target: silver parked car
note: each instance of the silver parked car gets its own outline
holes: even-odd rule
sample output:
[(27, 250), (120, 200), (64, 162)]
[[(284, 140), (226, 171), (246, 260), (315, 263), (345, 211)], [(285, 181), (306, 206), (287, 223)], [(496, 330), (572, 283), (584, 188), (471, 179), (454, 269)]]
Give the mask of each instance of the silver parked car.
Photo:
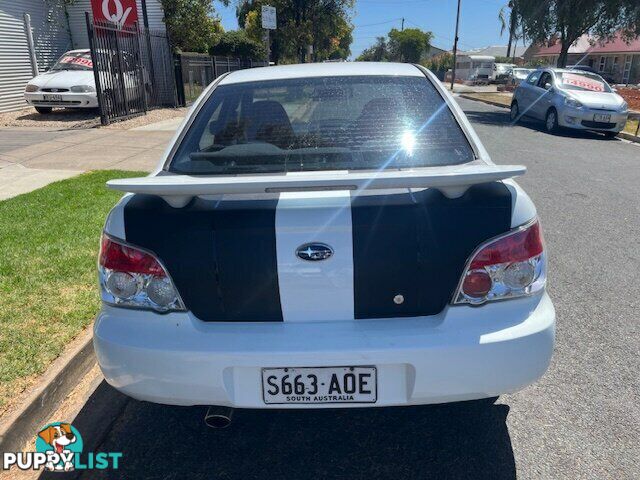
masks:
[(511, 107), (511, 120), (516, 121), (524, 115), (544, 121), (547, 132), (555, 132), (561, 127), (602, 132), (607, 136), (613, 137), (625, 127), (628, 114), (628, 105), (603, 78), (596, 74), (575, 70), (553, 68), (536, 70), (529, 75), (525, 81), (521, 82), (515, 91)]

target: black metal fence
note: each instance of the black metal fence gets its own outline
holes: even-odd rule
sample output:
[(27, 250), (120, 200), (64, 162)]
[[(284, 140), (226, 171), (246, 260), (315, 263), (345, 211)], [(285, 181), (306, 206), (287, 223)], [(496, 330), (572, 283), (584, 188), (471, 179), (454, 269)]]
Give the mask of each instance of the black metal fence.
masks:
[(136, 25), (119, 27), (112, 23), (96, 21), (91, 22), (87, 13), (86, 19), (102, 125), (106, 125), (115, 120), (124, 119), (143, 114), (150, 109), (161, 107), (178, 107), (178, 102), (171, 48), (165, 31), (142, 30)]
[(238, 58), (215, 56), (210, 56), (205, 54), (191, 53), (181, 53), (176, 56), (175, 70), (176, 72), (176, 84), (180, 103), (185, 104), (189, 104), (193, 102), (207, 86), (219, 76), (228, 72), (242, 69), (266, 66), (269, 64), (265, 61), (255, 61)]

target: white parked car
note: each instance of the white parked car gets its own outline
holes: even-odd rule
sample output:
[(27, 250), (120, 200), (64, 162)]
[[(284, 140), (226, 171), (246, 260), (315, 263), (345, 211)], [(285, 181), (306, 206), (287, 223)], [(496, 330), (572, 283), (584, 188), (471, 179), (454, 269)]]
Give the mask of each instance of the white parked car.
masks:
[(628, 106), (622, 97), (615, 92), (602, 77), (596, 74), (579, 70), (557, 69), (538, 69), (531, 73), (525, 81), (521, 82), (514, 92), (510, 114), (512, 121), (516, 121), (523, 115), (544, 121), (547, 132), (555, 132), (561, 128), (598, 131), (609, 137), (614, 137), (624, 128), (628, 117)]
[(90, 51), (87, 49), (65, 52), (50, 70), (35, 77), (26, 86), (24, 96), (26, 101), (42, 114), (50, 113), (53, 107), (76, 108), (98, 108), (98, 103), (92, 61)]
[(523, 167), (494, 165), (461, 109), (432, 73), (422, 67), (407, 64), (346, 62), (256, 68), (228, 73), (209, 86), (192, 108), (165, 157), (150, 177), (109, 181), (108, 186), (127, 193), (111, 211), (105, 225), (99, 262), (99, 279), (103, 305), (94, 325), (94, 345), (101, 368), (110, 385), (137, 399), (176, 405), (213, 405), (206, 419), (211, 426), (227, 425), (231, 408), (302, 408), (413, 405), (485, 398), (516, 391), (536, 381), (548, 368), (554, 345), (555, 312), (545, 288), (547, 263), (541, 228), (533, 202), (512, 178), (525, 172)]
[(509, 78), (513, 69), (518, 66), (514, 64), (502, 63), (493, 63), (493, 72), (491, 76), (491, 81), (498, 83), (506, 82)]
[(528, 77), (530, 73), (532, 73), (536, 69), (522, 68), (513, 68), (510, 73), (508, 81), (511, 85), (518, 85)]

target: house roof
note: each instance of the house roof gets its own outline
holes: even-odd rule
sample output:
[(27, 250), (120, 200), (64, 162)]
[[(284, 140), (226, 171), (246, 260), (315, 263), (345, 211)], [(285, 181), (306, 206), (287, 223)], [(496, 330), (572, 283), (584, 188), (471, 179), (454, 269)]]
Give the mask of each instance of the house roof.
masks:
[[(612, 40), (604, 43), (600, 42), (595, 38), (584, 35), (577, 40), (574, 44), (570, 46), (568, 53), (582, 54), (613, 53), (640, 53), (640, 36), (628, 43), (619, 34)], [(537, 51), (533, 55), (534, 57), (559, 55), (561, 48), (560, 42), (556, 39), (552, 44), (537, 47)]]
[[(470, 55), (481, 55), (498, 57), (499, 56), (507, 56), (507, 46), (497, 45), (475, 49), (466, 51), (465, 54)], [(527, 48), (526, 46), (518, 45), (515, 48), (515, 56), (512, 52), (511, 56), (522, 57)]]

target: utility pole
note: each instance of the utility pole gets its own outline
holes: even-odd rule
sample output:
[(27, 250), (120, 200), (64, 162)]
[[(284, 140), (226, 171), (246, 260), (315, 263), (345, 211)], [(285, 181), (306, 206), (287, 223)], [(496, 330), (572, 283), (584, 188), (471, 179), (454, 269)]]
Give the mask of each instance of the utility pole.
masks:
[(404, 29), (404, 24), (405, 20), (403, 16), (401, 26), (401, 31), (405, 30)]
[(451, 88), (452, 93), (453, 91), (455, 78), (456, 68), (457, 49), (458, 39), (458, 34), (459, 22), (460, 12), (461, 0), (458, 0), (457, 5), (457, 11), (456, 22), (454, 42), (453, 51), (453, 64), (452, 69)]

